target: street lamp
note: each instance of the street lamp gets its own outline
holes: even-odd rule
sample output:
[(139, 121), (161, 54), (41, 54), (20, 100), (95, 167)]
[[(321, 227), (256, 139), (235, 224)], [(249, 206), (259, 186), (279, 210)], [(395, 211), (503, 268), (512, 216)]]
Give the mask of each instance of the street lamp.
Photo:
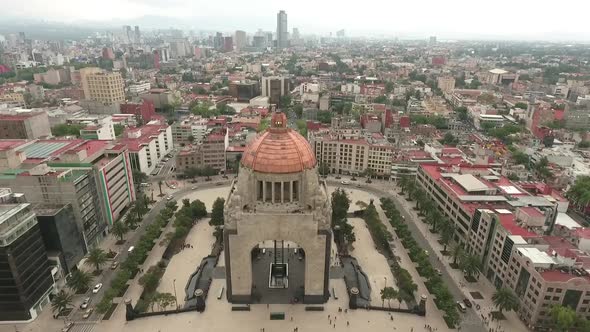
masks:
[(173, 279), (173, 284), (174, 294), (175, 298), (176, 310), (178, 310), (178, 306), (177, 297), (175, 283), (176, 279)]
[(384, 287), (387, 287), (387, 277), (384, 277)]

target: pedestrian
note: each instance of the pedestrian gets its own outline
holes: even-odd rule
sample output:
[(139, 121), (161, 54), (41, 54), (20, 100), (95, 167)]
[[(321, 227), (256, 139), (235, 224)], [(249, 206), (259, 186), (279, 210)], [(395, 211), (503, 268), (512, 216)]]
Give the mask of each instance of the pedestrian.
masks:
[(347, 322), (347, 326), (351, 325), (350, 324), (348, 320)]
[(290, 320), (293, 321), (293, 318), (292, 315)]
[(335, 324), (334, 323), (333, 328), (335, 328)]

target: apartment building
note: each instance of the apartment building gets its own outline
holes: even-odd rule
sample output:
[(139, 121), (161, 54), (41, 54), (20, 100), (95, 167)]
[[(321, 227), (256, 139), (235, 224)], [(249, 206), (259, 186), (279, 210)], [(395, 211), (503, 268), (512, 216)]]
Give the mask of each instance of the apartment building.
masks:
[[(337, 132), (312, 134), (310, 138), (310, 143), (315, 153), (317, 160), (329, 167), (330, 173), (337, 174), (342, 174), (357, 175), (369, 169), (373, 170), (376, 176), (385, 177), (389, 177), (391, 173), (393, 147), (383, 140), (375, 140), (370, 137), (364, 137), (360, 131), (341, 131)], [(355, 132), (358, 134), (343, 134), (347, 132)]]
[(13, 194), (10, 189), (2, 188), (0, 192), (0, 273), (2, 277), (0, 297), (0, 321), (31, 321), (37, 317), (43, 308), (50, 304), (49, 295), (54, 288), (54, 281), (52, 277), (51, 269), (37, 220), (31, 204), (27, 202), (22, 194)]
[(447, 93), (452, 92), (453, 89), (454, 91), (455, 85), (455, 78), (451, 76), (442, 76), (444, 77), (439, 77), (437, 81), (438, 83), (438, 88)]
[(113, 104), (125, 102), (124, 82), (120, 73), (116, 72), (106, 72), (98, 68), (84, 68), (80, 70), (81, 80), (85, 98), (90, 100), (97, 101), (107, 104)]
[(116, 143), (125, 145), (128, 149), (131, 168), (142, 172), (149, 175), (154, 171), (157, 165), (167, 154), (171, 152), (174, 146), (171, 126), (158, 124), (148, 124), (138, 128), (128, 128), (123, 134), (123, 138), (119, 139)]
[(203, 118), (192, 115), (180, 121), (177, 121), (172, 124), (172, 135), (174, 142), (178, 144), (182, 142), (189, 142), (189, 137), (193, 137), (193, 143), (202, 143), (204, 139), (210, 130), (209, 130), (207, 125), (209, 120)]
[(36, 139), (42, 137), (47, 137), (51, 136), (51, 130), (48, 116), (46, 112), (34, 112), (26, 110), (17, 111), (8, 113), (0, 113), (0, 139)]
[(587, 318), (590, 314), (590, 279), (588, 272), (590, 255), (576, 246), (577, 241), (570, 241), (566, 238), (544, 235), (553, 231), (559, 215), (567, 212), (567, 204), (563, 204), (563, 198), (557, 193), (532, 182), (512, 183), (484, 166), (421, 165), (416, 180), (431, 196), (438, 207), (457, 227), (456, 240), (464, 244), (467, 251), (481, 257), (483, 265), (482, 272), (496, 287), (506, 287), (513, 290), (521, 301), (518, 316), (532, 329), (548, 327), (551, 320), (550, 309), (554, 304), (568, 305)]

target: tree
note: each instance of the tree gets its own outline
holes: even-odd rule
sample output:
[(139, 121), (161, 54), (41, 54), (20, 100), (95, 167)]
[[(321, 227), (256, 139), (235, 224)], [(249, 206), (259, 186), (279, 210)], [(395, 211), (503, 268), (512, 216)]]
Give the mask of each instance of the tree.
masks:
[(290, 106), (291, 106), (292, 101), (292, 97), (288, 95), (283, 95), (285, 96), (281, 96), (279, 102), (279, 107), (282, 108), (287, 108)]
[(69, 279), (68, 278), (67, 284), (74, 292), (79, 293), (84, 293), (89, 287), (92, 281), (92, 277), (90, 273), (77, 269), (72, 272)]
[(126, 215), (124, 223), (128, 228), (135, 229), (137, 226), (137, 224), (139, 221), (137, 217), (137, 214), (133, 211), (134, 207), (133, 205), (132, 205), (127, 215)]
[(515, 108), (524, 109), (522, 110), (527, 110), (528, 108), (528, 104), (523, 102), (517, 102), (514, 106)]
[(453, 247), (452, 251), (453, 263), (455, 266), (460, 260), (463, 256), (465, 251), (464, 250), (462, 246), (458, 243)]
[(332, 116), (332, 112), (328, 111), (318, 111), (317, 114), (317, 120), (322, 123), (326, 124), (330, 124), (331, 122)]
[(384, 305), (384, 301), (386, 300), (388, 301), (388, 305), (390, 308), (390, 301), (393, 299), (397, 299), (398, 295), (398, 292), (392, 287), (384, 287), (384, 288), (380, 290), (381, 298), (383, 302), (382, 303), (382, 308)]
[(218, 197), (214, 202), (212, 208), (211, 216), (211, 220), (209, 222), (210, 225), (215, 226), (220, 226), (224, 224), (224, 206), (225, 202), (224, 198)]
[(84, 128), (85, 126), (86, 125), (70, 124), (59, 124), (51, 128), (51, 132), (53, 136), (61, 137), (62, 136), (74, 136), (79, 137), (80, 135), (80, 130)]
[(387, 102), (387, 97), (383, 95), (381, 95), (379, 96), (375, 98), (374, 98), (373, 102), (377, 104), (383, 104)]
[(119, 124), (115, 124), (113, 125), (115, 136), (118, 137), (122, 134), (125, 128), (123, 125)]
[(467, 276), (471, 277), (478, 276), (481, 270), (481, 262), (480, 258), (476, 255), (470, 254), (468, 254), (461, 260), (460, 267), (466, 272)]
[(187, 138), (187, 139), (189, 142), (189, 143), (193, 144), (195, 140), (195, 137), (193, 135), (189, 135)]
[(551, 312), (552, 321), (555, 327), (559, 331), (569, 331), (573, 327), (576, 322), (576, 312), (569, 307), (560, 305), (554, 305), (551, 309), (550, 314)]
[(324, 162), (320, 162), (318, 167), (318, 171), (320, 175), (325, 176), (326, 176), (329, 174), (330, 170), (329, 166), (325, 163)]
[(389, 94), (394, 91), (394, 86), (393, 82), (389, 81), (385, 83), (385, 91), (388, 95)]
[(295, 113), (298, 119), (302, 118), (303, 114), (303, 106), (300, 104), (298, 104), (293, 107), (294, 114)]
[(106, 263), (107, 259), (106, 253), (101, 249), (99, 248), (92, 248), (88, 254), (87, 261), (86, 259), (86, 264), (95, 266), (95, 271), (97, 274), (100, 270), (100, 267)]
[(577, 147), (580, 149), (585, 149), (590, 147), (590, 141), (581, 141), (578, 145)]
[(440, 227), (441, 233), (440, 232), (441, 240), (441, 244), (443, 244), (443, 252), (447, 252), (447, 247), (453, 239), (455, 231), (455, 227), (453, 223), (448, 220), (447, 218), (443, 218), (440, 223)]
[(549, 162), (547, 158), (548, 157), (542, 157), (534, 166), (537, 176), (545, 181), (552, 178), (553, 174), (549, 168)]
[(461, 106), (463, 107), (458, 107), (454, 110), (457, 115), (458, 119), (461, 121), (467, 121), (469, 118), (468, 111), (467, 107)]
[(504, 311), (514, 311), (518, 309), (519, 304), (519, 300), (515, 294), (510, 289), (506, 288), (500, 288), (493, 294), (492, 299), (493, 303), (501, 314)]
[(575, 181), (573, 186), (571, 186), (566, 195), (575, 205), (580, 211), (585, 211), (586, 207), (590, 204), (590, 176), (585, 175), (583, 176), (578, 176)]
[(133, 171), (132, 172), (132, 176), (134, 183), (138, 188), (141, 183), (145, 183), (147, 181), (148, 177), (145, 173), (135, 170)]
[(52, 300), (52, 306), (53, 310), (59, 314), (69, 306), (71, 305), (73, 300), (73, 296), (71, 294), (67, 293), (63, 290), (60, 291), (60, 292), (56, 294)]
[(444, 139), (440, 140), (440, 143), (444, 145), (455, 146), (458, 144), (458, 138), (455, 137), (451, 132), (447, 132), (443, 138)]
[(297, 120), (296, 123), (297, 129), (298, 127), (298, 132), (305, 138), (307, 138), (307, 125), (306, 121), (302, 120)]
[(112, 229), (112, 233), (116, 236), (119, 237), (119, 241), (121, 241), (121, 243), (124, 239), (124, 236), (129, 230), (128, 226), (124, 223), (120, 221), (116, 221), (113, 225)]
[(553, 146), (555, 138), (555, 137), (551, 135), (548, 135), (544, 137), (542, 141), (545, 147), (549, 148)]

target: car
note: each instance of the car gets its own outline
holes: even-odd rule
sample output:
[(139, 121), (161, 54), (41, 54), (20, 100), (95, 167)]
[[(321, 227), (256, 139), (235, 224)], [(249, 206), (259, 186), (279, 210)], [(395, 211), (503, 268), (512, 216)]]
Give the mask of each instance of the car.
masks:
[(228, 179), (228, 176), (227, 175), (223, 175), (222, 178), (227, 179)]
[(464, 303), (463, 303), (459, 301), (457, 301), (456, 304), (460, 311), (464, 313), (467, 311), (467, 308)]
[(339, 176), (335, 176), (335, 179), (341, 179), (341, 177)]
[(197, 186), (194, 186), (190, 189), (192, 190), (196, 190), (197, 188)]
[(364, 182), (368, 183), (372, 183), (372, 180), (370, 179), (368, 179)]
[(103, 285), (102, 283), (99, 283), (95, 285), (92, 291), (95, 294), (99, 292)]
[(134, 246), (130, 246), (128, 249), (128, 253), (129, 253), (133, 252), (134, 248)]
[(111, 265), (111, 269), (114, 270), (118, 267), (119, 263), (118, 261), (113, 261), (113, 263)]
[(342, 183), (340, 184), (347, 185), (349, 184), (349, 181), (344, 180), (340, 182)]
[(435, 271), (438, 276), (442, 276), (442, 271), (439, 269), (435, 269)]
[(90, 303), (91, 302), (91, 298), (90, 297), (86, 297), (83, 301), (80, 306), (81, 309), (86, 309)]
[(463, 298), (463, 303), (469, 308), (473, 307), (472, 306), (472, 304), (470, 300), (466, 298), (464, 300)]
[(349, 180), (353, 181), (357, 181), (358, 180), (354, 177), (353, 177)]
[(166, 197), (166, 201), (167, 200), (169, 201), (173, 199), (173, 196), (170, 195)]
[(74, 322), (67, 322), (65, 326), (61, 329), (62, 332), (66, 332), (70, 331), (70, 329), (74, 326)]
[(88, 308), (85, 312), (83, 316), (84, 319), (88, 319), (92, 313), (94, 309), (92, 308)]
[(216, 182), (216, 186), (220, 186), (223, 184), (220, 182)]
[(174, 184), (173, 186), (172, 184), (171, 189), (176, 189), (177, 188)]

